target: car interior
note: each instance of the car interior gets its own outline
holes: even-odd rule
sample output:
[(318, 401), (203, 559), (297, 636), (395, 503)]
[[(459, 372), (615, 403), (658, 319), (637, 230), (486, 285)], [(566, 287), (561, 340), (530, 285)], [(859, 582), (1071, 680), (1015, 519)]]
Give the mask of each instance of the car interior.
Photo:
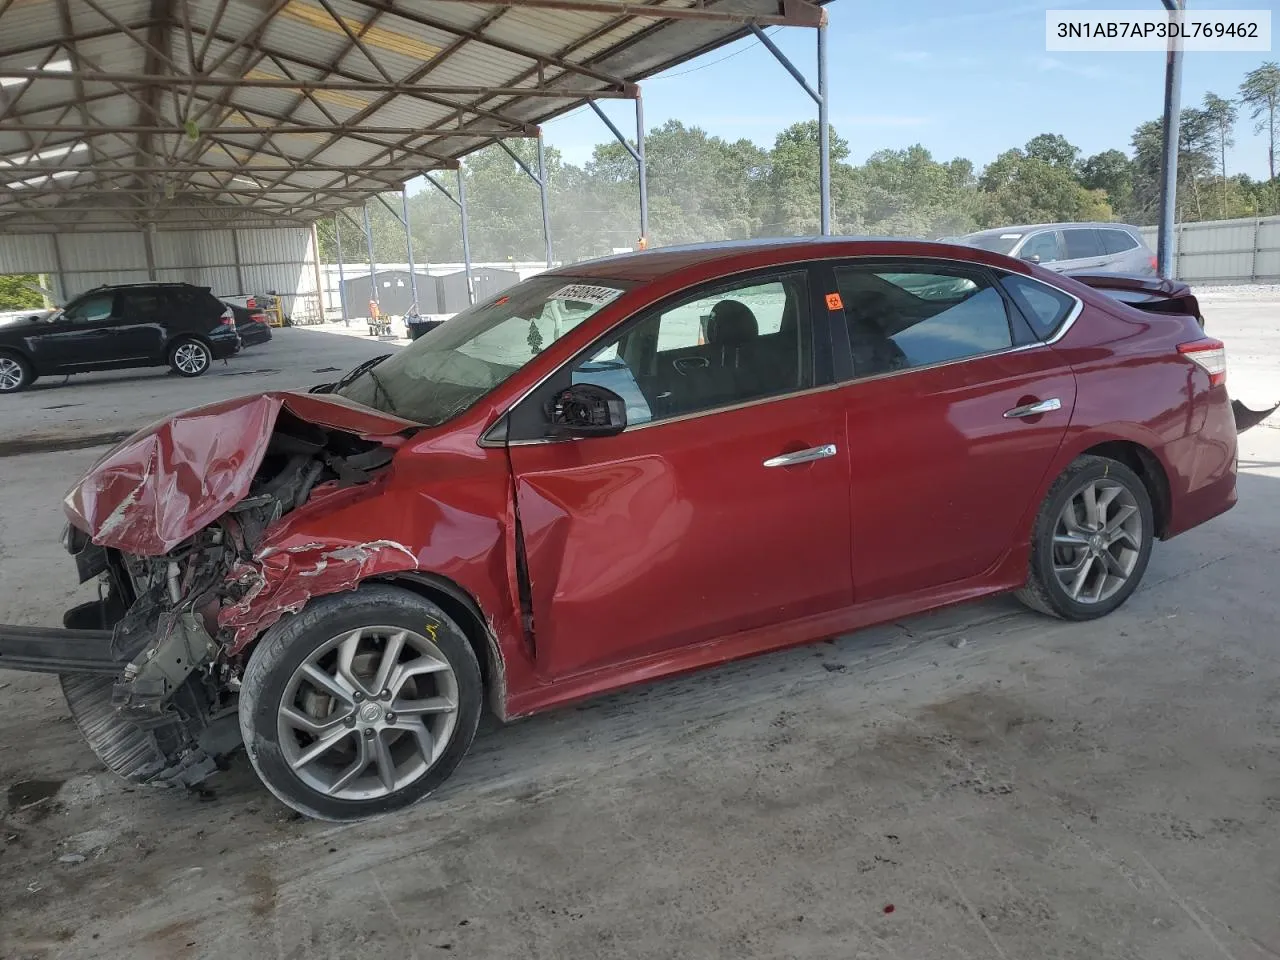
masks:
[[(710, 302), (710, 309), (693, 324), (680, 312), (688, 303), (648, 317), (621, 337), (615, 355), (610, 348), (580, 366), (573, 378), (575, 383), (589, 382), (615, 388), (618, 369), (624, 364), (648, 407), (652, 420), (802, 389), (812, 383), (812, 360), (800, 318), (809, 297), (804, 274), (792, 274), (767, 284), (778, 288), (783, 300), (772, 331), (746, 302), (746, 291), (727, 291), (722, 298), (704, 297), (695, 303), (700, 306)], [(765, 308), (776, 312), (780, 307), (770, 304)], [(629, 406), (629, 415), (634, 419), (634, 407)]]

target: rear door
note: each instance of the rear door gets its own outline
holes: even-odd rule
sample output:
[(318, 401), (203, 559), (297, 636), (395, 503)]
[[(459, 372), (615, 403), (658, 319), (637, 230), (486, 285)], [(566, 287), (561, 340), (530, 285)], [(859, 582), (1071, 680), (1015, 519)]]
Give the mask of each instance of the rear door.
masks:
[(162, 352), (164, 340), (164, 321), (170, 309), (163, 288), (139, 288), (121, 291), (118, 297), (117, 304), (119, 316), (118, 323), (112, 331), (115, 352), (122, 361), (134, 361), (157, 357)]
[[(540, 673), (557, 678), (847, 606), (852, 597), (849, 539), (849, 465), (843, 410), (831, 383), (828, 318), (807, 270), (791, 268), (693, 290), (632, 318), (519, 406), (531, 419), (513, 415), (510, 451)], [(614, 437), (555, 442), (543, 440), (538, 414), (548, 396), (572, 382), (607, 386), (627, 399), (628, 428)], [(723, 318), (703, 334), (703, 318), (714, 314)]]
[(1043, 344), (988, 270), (953, 261), (900, 260), (840, 262), (829, 279), (842, 307), (832, 313), (848, 337), (852, 379), (838, 391), (846, 416), (851, 458), (852, 561), (856, 599), (860, 602), (929, 588), (977, 576), (997, 563), (1012, 545), (1015, 530), (1060, 446), (1075, 400), (1075, 378), (1050, 345)]
[(1065, 252), (1065, 260), (1055, 267), (1063, 272), (1082, 271), (1093, 269), (1106, 269), (1111, 259), (1105, 252), (1098, 230), (1091, 228), (1066, 228), (1062, 230)]

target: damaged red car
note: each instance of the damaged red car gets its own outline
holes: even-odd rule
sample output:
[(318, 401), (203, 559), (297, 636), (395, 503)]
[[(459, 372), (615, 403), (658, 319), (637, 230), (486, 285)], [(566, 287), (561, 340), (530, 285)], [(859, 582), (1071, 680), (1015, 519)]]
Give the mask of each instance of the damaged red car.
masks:
[(307, 393), (265, 393), (186, 411), (138, 433), (105, 455), (66, 496), (67, 542), (82, 581), (99, 580), (101, 599), (67, 611), (63, 630), (0, 626), (0, 667), (58, 672), (73, 718), (104, 764), (134, 782), (194, 785), (209, 777), (243, 744), (263, 783), (285, 803), (309, 816), (348, 821), (397, 809), (427, 796), (466, 754), (485, 705), (503, 721), (621, 687), (1008, 590), (1042, 613), (1081, 621), (1114, 611), (1140, 583), (1153, 546), (1229, 509), (1236, 500), (1236, 439), (1222, 343), (1205, 335), (1196, 306), (1154, 286), (1131, 304), (1085, 283), (1001, 255), (939, 244), (826, 238), (677, 247), (583, 263), (532, 278), (464, 312), (401, 350)]

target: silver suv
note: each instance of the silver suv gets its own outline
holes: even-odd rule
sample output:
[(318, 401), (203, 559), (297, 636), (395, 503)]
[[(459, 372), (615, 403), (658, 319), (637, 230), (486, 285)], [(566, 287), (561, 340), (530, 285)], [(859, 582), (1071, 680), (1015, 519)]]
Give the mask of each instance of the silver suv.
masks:
[(1156, 275), (1156, 257), (1143, 241), (1137, 228), (1128, 224), (1101, 223), (1066, 223), (1014, 226), (987, 230), (952, 239), (948, 242), (984, 249), (1037, 263), (1058, 272), (1114, 273), (1143, 276)]

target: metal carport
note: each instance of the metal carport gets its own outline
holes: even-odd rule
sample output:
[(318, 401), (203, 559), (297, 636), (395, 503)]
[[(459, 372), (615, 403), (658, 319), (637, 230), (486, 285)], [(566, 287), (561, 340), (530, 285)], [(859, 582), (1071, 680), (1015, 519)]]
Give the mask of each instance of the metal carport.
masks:
[[(288, 293), (314, 283), (312, 224), (426, 173), (455, 169), (466, 154), (507, 137), (540, 137), (539, 123), (584, 104), (614, 98), (640, 103), (638, 80), (773, 24), (825, 28), (825, 13), (809, 0), (667, 0), (651, 3), (598, 0), (510, 0), (504, 3), (422, 0), (0, 0), (0, 232), (0, 273), (54, 273), (64, 294), (104, 277), (187, 279), (249, 288), (262, 283)], [(822, 69), (815, 98), (826, 130)], [(631, 149), (643, 164), (643, 138)]]

